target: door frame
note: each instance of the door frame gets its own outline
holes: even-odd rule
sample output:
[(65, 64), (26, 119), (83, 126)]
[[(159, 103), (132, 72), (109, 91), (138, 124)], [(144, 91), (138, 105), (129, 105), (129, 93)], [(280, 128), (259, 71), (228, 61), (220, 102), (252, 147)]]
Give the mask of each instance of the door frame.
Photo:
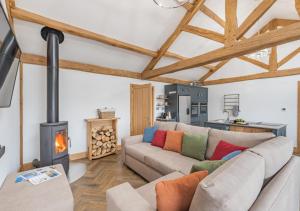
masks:
[(297, 147), (294, 148), (294, 154), (298, 154), (299, 156), (300, 152), (300, 81), (298, 81), (297, 86)]
[(134, 118), (133, 107), (133, 102), (132, 104), (133, 98), (133, 90), (135, 86), (150, 86), (151, 90), (152, 93), (150, 94), (151, 98), (150, 107), (150, 123), (152, 127), (154, 123), (154, 95), (155, 89), (150, 82), (146, 84), (130, 84), (130, 135), (134, 134), (133, 133), (133, 125), (132, 123)]

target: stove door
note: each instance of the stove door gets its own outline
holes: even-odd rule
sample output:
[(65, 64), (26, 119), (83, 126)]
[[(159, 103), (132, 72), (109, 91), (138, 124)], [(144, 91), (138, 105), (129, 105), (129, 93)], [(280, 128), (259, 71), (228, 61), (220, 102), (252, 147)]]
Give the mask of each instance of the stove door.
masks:
[(68, 154), (68, 130), (67, 126), (63, 125), (64, 126), (60, 126), (53, 128), (53, 145), (52, 147), (53, 159), (57, 159), (62, 157)]

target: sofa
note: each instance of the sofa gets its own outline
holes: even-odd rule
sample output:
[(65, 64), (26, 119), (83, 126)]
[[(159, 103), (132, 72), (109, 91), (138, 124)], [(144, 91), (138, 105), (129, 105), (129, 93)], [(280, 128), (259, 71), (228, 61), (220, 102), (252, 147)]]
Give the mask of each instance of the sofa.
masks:
[[(299, 211), (300, 187), (300, 160), (297, 156), (293, 156), (293, 142), (285, 137), (276, 137), (271, 133), (247, 133), (226, 131), (187, 125), (182, 123), (168, 122), (155, 122), (160, 130), (176, 130), (195, 135), (200, 134), (208, 137), (206, 153), (205, 157), (208, 159), (212, 156), (215, 149), (220, 140), (225, 140), (233, 144), (249, 147), (249, 148), (234, 158), (227, 161), (198, 184), (189, 209), (191, 211), (242, 211), (246, 210), (257, 211), (264, 211), (268, 210), (277, 211), (287, 210), (292, 211)], [(107, 211), (152, 211), (157, 210), (155, 186), (159, 181), (174, 179), (181, 177), (190, 173), (192, 166), (202, 161), (183, 156), (179, 153), (164, 150), (147, 143), (142, 142), (143, 136), (139, 135), (136, 136), (126, 137), (122, 139), (122, 157), (123, 163), (147, 180), (149, 183), (139, 188), (135, 189), (127, 182), (107, 190)]]

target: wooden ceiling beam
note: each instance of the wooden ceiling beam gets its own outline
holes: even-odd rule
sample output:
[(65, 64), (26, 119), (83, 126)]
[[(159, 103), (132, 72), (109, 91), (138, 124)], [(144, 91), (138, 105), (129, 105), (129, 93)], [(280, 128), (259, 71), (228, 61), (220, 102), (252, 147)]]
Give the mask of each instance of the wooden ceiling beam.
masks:
[(246, 56), (240, 56), (239, 59), (250, 63), (266, 70), (269, 70), (269, 65), (266, 64), (255, 59), (250, 58)]
[(299, 23), (300, 21), (300, 20), (286, 19), (280, 19), (276, 18), (274, 19), (273, 19), (263, 26), (255, 35), (264, 33), (277, 29), (278, 27), (282, 27), (290, 25), (295, 23)]
[(278, 71), (273, 71), (255, 74), (245, 76), (241, 76), (228, 78), (213, 80), (205, 81), (204, 80), (203, 85), (214, 85), (221, 84), (238, 82), (252, 80), (262, 79), (279, 77), (283, 77), (295, 75), (299, 75), (300, 73), (300, 68), (295, 68), (291, 69)]
[(174, 42), (180, 34), (182, 32), (182, 28), (187, 24), (188, 24), (193, 17), (197, 12), (204, 2), (204, 0), (196, 0), (192, 9), (188, 10), (178, 25), (174, 31), (169, 37), (166, 41), (161, 47), (158, 51), (158, 55), (152, 58), (152, 59), (148, 65), (146, 67), (143, 72), (146, 72), (152, 70), (159, 61), (165, 54), (170, 47)]
[(226, 18), (225, 25), (225, 46), (232, 46), (237, 40), (237, 31), (238, 27), (237, 20), (237, 0), (225, 0), (225, 20)]
[[(85, 72), (99, 74), (130, 78), (137, 79), (141, 79), (141, 74), (142, 73), (125, 70), (119, 69), (115, 69), (101, 66), (82, 63), (73, 61), (59, 59), (59, 64), (60, 68), (65, 69), (70, 69), (72, 70)], [(37, 55), (25, 53), (23, 53), (21, 57), (21, 60), (23, 63), (36, 65), (47, 66), (47, 58), (44, 56)], [(187, 84), (191, 82), (189, 81), (188, 81), (176, 79), (165, 77), (156, 77), (150, 80), (154, 81), (166, 83), (172, 83)]]
[(269, 63), (270, 71), (277, 71), (278, 67), (277, 56), (277, 47), (275, 46), (271, 48), (271, 53), (269, 57)]
[(183, 27), (183, 31), (191, 33), (208, 39), (218, 42), (223, 43), (225, 42), (225, 38), (224, 35), (221, 34), (210, 30), (194, 26), (190, 25), (187, 25)]
[[(207, 16), (214, 21), (223, 28), (225, 27), (225, 21), (221, 18), (215, 13), (210, 9), (203, 4), (201, 8), (200, 6), (200, 11), (204, 13)], [(182, 6), (185, 7), (185, 9), (190, 10), (193, 6), (193, 4), (189, 3), (187, 3)]]
[(220, 48), (210, 52), (188, 59), (177, 62), (173, 64), (150, 71), (142, 73), (142, 78), (145, 79), (169, 73), (176, 72), (180, 70), (192, 68), (232, 58), (237, 57), (258, 51), (267, 48), (293, 41), (300, 39), (300, 23), (295, 23), (280, 29), (275, 30), (268, 33), (259, 35), (251, 38), (242, 40), (232, 46), (228, 47)]
[(276, 19), (273, 19), (275, 23), (273, 24), (276, 25), (277, 27), (281, 27), (289, 25), (295, 23), (300, 22), (300, 20), (290, 19), (274, 18)]
[[(154, 51), (135, 45), (121, 41), (99, 34), (90, 31), (74, 26), (64, 23), (48, 18), (39, 15), (22, 9), (16, 8), (12, 8), (11, 11), (12, 17), (25, 21), (31, 22), (36, 24), (45, 25), (52, 28), (59, 30), (72, 35), (84, 38), (107, 44), (108, 45), (124, 49), (131, 51), (148, 56), (154, 57), (158, 55), (158, 53)], [(175, 53), (170, 52), (166, 52), (165, 56), (177, 59), (182, 60), (182, 56)]]
[(293, 58), (300, 53), (300, 47), (298, 48), (289, 54), (280, 61), (279, 60), (278, 67), (284, 66), (283, 65), (285, 64)]
[(229, 60), (226, 60), (222, 61), (218, 64), (212, 69), (210, 70), (203, 76), (199, 79), (199, 82), (202, 83), (208, 78), (216, 72), (226, 64), (230, 61)]
[(238, 29), (237, 38), (238, 39), (239, 39), (255, 24), (269, 9), (276, 1), (277, 0), (263, 0), (251, 13), (244, 21)]
[(216, 14), (214, 12), (204, 5), (201, 8), (200, 6), (200, 11), (204, 13), (207, 16), (218, 24), (222, 27), (225, 28), (225, 21)]
[(15, 8), (15, 0), (5, 0), (5, 1), (7, 12), (8, 19), (9, 23), (13, 29), (14, 24), (13, 23), (13, 18), (11, 13), (11, 9), (14, 8)]

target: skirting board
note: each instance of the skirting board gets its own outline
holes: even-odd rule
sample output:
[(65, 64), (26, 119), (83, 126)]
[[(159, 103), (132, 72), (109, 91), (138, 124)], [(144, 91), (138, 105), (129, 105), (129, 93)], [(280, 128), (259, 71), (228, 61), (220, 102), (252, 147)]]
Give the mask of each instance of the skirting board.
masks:
[[(87, 158), (87, 152), (80, 152), (82, 153), (78, 153), (70, 154), (70, 161), (71, 161)], [(19, 171), (25, 171), (33, 169), (32, 163), (31, 162), (29, 163), (25, 163), (21, 166)], [(121, 149), (121, 145), (117, 145), (117, 150), (120, 151)]]
[(87, 158), (87, 152), (80, 152), (82, 153), (78, 153), (70, 154), (69, 156), (69, 160), (72, 161), (81, 159), (86, 158)]

